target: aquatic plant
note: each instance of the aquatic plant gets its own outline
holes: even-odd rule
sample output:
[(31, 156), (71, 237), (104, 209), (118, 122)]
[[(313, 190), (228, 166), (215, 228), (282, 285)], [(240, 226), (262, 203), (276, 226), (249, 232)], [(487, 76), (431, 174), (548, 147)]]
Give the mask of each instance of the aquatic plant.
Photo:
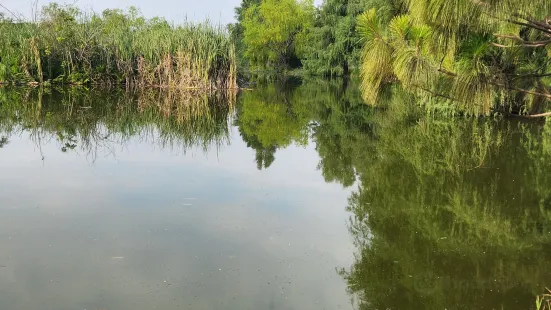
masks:
[(551, 309), (551, 290), (547, 289), (548, 293), (547, 294), (543, 294), (536, 297), (536, 310), (547, 310)]
[(174, 25), (161, 18), (146, 19), (134, 7), (125, 12), (120, 10), (105, 10), (100, 14), (84, 12), (73, 6), (62, 6), (54, 3), (43, 8), (40, 18), (35, 21), (16, 21), (5, 19), (0, 20), (0, 82), (17, 84), (28, 83), (92, 84), (138, 86), (154, 86), (176, 88), (186, 88), (223, 89), (236, 88), (237, 71), (234, 46), (225, 30), (207, 23)]

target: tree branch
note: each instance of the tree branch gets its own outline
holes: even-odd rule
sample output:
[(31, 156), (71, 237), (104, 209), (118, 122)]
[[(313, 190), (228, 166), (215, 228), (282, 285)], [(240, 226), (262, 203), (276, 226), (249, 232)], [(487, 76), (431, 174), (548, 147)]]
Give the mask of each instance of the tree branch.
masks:
[(438, 71), (439, 72), (447, 75), (453, 77), (457, 77), (457, 74), (455, 73), (442, 68), (439, 68)]
[(16, 14), (0, 3), (0, 8), (2, 8), (12, 15), (17, 21), (21, 22), (23, 21), (21, 17), (16, 15)]
[(548, 117), (551, 116), (551, 112), (547, 112), (543, 113), (530, 115), (527, 115), (511, 114), (508, 115), (515, 117), (531, 119), (534, 118)]
[(446, 95), (439, 93), (433, 91), (424, 87), (417, 85), (411, 85), (414, 87), (418, 88), (435, 96), (447, 99), (453, 101), (457, 101), (456, 99)]
[(523, 20), (527, 21), (527, 23), (525, 22), (521, 22), (510, 19), (506, 19), (505, 21), (518, 25), (527, 27), (541, 31), (545, 33), (547, 33), (551, 34), (551, 25), (540, 23), (530, 19), (526, 17), (523, 17), (517, 14), (512, 15)]
[(528, 90), (522, 89), (517, 87), (509, 86), (499, 83), (494, 82), (490, 82), (490, 84), (497, 86), (506, 88), (507, 89), (517, 91), (519, 92), (537, 96), (539, 96), (547, 98), (549, 100), (551, 100), (551, 94), (546, 93), (542, 93)]
[(517, 78), (538, 78), (547, 77), (551, 76), (551, 73), (545, 73), (541, 74), (522, 74), (524, 75), (518, 74), (506, 74), (507, 76), (511, 76)]
[[(549, 44), (551, 44), (551, 39), (547, 40), (535, 41), (527, 41), (517, 36), (512, 35), (498, 34), (494, 34), (495, 37), (509, 39), (522, 43), (521, 44), (520, 46), (527, 47), (544, 47)], [(515, 47), (513, 46), (509, 46), (503, 45), (496, 43), (492, 43), (492, 45), (499, 47)]]

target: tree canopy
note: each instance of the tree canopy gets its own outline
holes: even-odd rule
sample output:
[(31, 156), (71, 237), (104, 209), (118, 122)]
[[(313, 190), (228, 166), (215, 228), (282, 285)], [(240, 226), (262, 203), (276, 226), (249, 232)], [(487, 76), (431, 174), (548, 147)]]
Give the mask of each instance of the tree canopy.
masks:
[(325, 0), (319, 9), (314, 25), (310, 30), (307, 37), (302, 62), (305, 69), (309, 74), (325, 76), (338, 76), (347, 75), (357, 67), (359, 59), (359, 53), (361, 48), (360, 39), (356, 31), (356, 19), (358, 15), (362, 13), (367, 5), (368, 0)]
[(465, 113), (488, 115), (495, 112), (506, 113), (531, 114), (543, 111), (551, 98), (550, 87), (551, 24), (548, 17), (551, 12), (551, 2), (544, 0), (477, 1), (465, 0), (452, 1), (440, 0), (388, 0), (371, 3), (371, 9), (363, 13), (358, 19), (358, 30), (363, 40), (362, 63), (361, 67), (362, 83), (361, 87), (366, 101), (375, 105), (385, 84), (398, 81), (403, 87), (423, 100), (436, 99), (453, 103)]
[(243, 30), (243, 41), (245, 45), (245, 56), (249, 61), (252, 68), (259, 69), (283, 69), (291, 67), (298, 67), (300, 64), (300, 58), (301, 48), (298, 43), (312, 24), (313, 20), (314, 7), (312, 0), (265, 0), (258, 4), (253, 4), (246, 9), (244, 18), (242, 22)]

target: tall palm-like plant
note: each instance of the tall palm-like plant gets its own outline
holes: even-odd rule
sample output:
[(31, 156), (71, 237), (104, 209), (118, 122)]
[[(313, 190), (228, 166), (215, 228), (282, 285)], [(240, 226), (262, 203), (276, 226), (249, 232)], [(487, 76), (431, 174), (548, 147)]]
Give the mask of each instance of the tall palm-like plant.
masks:
[(530, 114), (541, 112), (551, 100), (551, 22), (548, 17), (551, 13), (551, 2), (543, 0), (529, 1), (525, 0), (485, 1), (461, 0), (393, 0), (389, 1), (373, 1), (372, 8), (358, 17), (358, 29), (363, 41), (361, 72), (364, 99), (373, 104), (377, 102), (384, 85), (390, 82), (400, 82), (404, 88), (428, 102), (438, 101), (452, 103), (463, 113), (485, 115), (495, 112)]

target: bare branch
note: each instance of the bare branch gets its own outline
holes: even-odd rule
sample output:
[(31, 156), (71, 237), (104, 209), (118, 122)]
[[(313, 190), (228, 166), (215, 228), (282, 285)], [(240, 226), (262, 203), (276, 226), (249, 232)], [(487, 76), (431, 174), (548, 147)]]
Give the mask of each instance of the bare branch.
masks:
[(535, 118), (549, 117), (551, 116), (551, 112), (545, 112), (545, 113), (530, 115), (525, 115), (513, 114), (509, 114), (509, 116), (519, 117), (522, 118), (526, 118), (530, 119)]
[(2, 8), (12, 15), (17, 21), (21, 22), (23, 19), (19, 16), (6, 7), (0, 3), (0, 8)]
[[(527, 41), (517, 36), (512, 35), (500, 34), (495, 34), (493, 35), (499, 38), (501, 38), (510, 39), (520, 43), (519, 47), (520, 46), (527, 47), (544, 47), (549, 44), (551, 44), (551, 39), (547, 40), (535, 41)], [(513, 47), (511, 46), (503, 45), (496, 43), (491, 43), (495, 46), (500, 47)]]

